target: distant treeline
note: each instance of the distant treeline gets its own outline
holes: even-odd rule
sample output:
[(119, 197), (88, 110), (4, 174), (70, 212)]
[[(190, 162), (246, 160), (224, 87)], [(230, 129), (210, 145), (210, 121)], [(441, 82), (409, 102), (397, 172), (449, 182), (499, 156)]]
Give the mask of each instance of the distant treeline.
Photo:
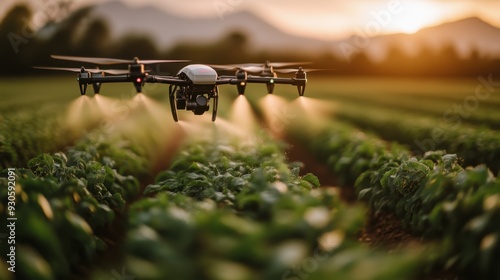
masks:
[[(36, 65), (49, 66), (81, 66), (77, 63), (51, 60), (50, 54), (122, 58), (132, 58), (136, 56), (142, 59), (189, 59), (196, 63), (212, 63), (216, 64), (250, 62), (262, 62), (266, 60), (281, 61), (312, 61), (314, 68), (338, 69), (327, 74), (342, 75), (366, 75), (442, 77), (473, 76), (490, 73), (500, 73), (500, 59), (484, 58), (474, 52), (467, 58), (461, 58), (452, 46), (446, 47), (438, 51), (424, 48), (416, 55), (410, 55), (396, 47), (392, 48), (383, 61), (375, 62), (369, 59), (365, 53), (361, 52), (352, 55), (349, 62), (326, 51), (322, 53), (312, 53), (295, 50), (283, 51), (283, 50), (255, 52), (249, 45), (247, 36), (241, 32), (233, 32), (213, 43), (181, 43), (170, 49), (160, 49), (150, 37), (137, 34), (131, 34), (121, 38), (114, 38), (106, 21), (93, 15), (91, 7), (80, 9), (69, 15), (55, 15), (53, 20), (39, 28), (31, 10), (26, 5), (15, 5), (6, 15), (0, 23), (0, 58), (1, 64), (0, 71), (3, 76), (8, 75), (47, 74), (39, 70), (35, 70), (31, 67)], [(174, 65), (162, 65), (161, 68), (153, 67), (163, 73), (175, 73), (179, 67)], [(66, 18), (56, 23), (55, 18)]]

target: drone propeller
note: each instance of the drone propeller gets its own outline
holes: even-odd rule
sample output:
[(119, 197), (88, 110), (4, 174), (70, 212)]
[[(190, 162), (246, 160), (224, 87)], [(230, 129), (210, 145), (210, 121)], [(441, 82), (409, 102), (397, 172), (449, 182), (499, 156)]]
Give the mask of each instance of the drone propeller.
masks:
[[(112, 69), (98, 69), (100, 68), (90, 69), (84, 68), (85, 73), (86, 72), (95, 73), (102, 73), (102, 72), (114, 75), (127, 74), (130, 72), (128, 70)], [(82, 68), (70, 68), (50, 67), (40, 67), (36, 66), (35, 69), (41, 69), (54, 70), (67, 71), (80, 73), (82, 72)]]
[[(297, 65), (305, 65), (312, 64), (312, 62), (268, 62), (262, 66), (266, 66), (279, 67), (285, 67)], [(262, 65), (261, 63), (260, 65)]]
[[(217, 65), (208, 65), (214, 68), (224, 70), (243, 70), (247, 72), (255, 73), (262, 72), (271, 67), (284, 67), (298, 65), (302, 65), (311, 64), (311, 62), (267, 62), (265, 63), (249, 63), (239, 64)], [(276, 68), (274, 72), (279, 72)], [(282, 73), (290, 73), (288, 72), (281, 72)], [(289, 71), (292, 72), (294, 71)]]
[(137, 57), (132, 60), (119, 59), (107, 58), (83, 57), (69, 56), (51, 55), (52, 58), (56, 59), (73, 61), (84, 62), (103, 65), (122, 64), (149, 64), (166, 63), (183, 62), (187, 62), (190, 60), (139, 60)]
[(236, 64), (229, 65), (232, 66), (236, 67), (241, 66), (246, 67), (250, 66), (263, 67), (277, 67), (277, 68), (290, 66), (301, 65), (305, 65), (312, 64), (312, 62), (270, 62), (268, 61), (264, 63), (252, 63)]
[(307, 72), (314, 72), (323, 71), (327, 71), (336, 70), (334, 69), (304, 69), (300, 67), (301, 68), (291, 68), (281, 69), (277, 69), (273, 70), (276, 72), (283, 73), (292, 73), (300, 71)]
[(242, 70), (246, 72), (254, 73), (258, 73), (263, 71), (263, 67), (259, 66), (247, 65), (240, 65), (237, 64), (233, 65), (207, 65), (213, 68), (218, 69), (232, 71), (237, 71)]

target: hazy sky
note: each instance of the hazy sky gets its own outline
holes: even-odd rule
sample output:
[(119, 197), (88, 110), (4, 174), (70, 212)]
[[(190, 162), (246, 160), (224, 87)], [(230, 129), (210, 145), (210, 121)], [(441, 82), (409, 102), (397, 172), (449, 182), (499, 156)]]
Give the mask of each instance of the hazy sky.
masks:
[[(219, 17), (222, 21), (224, 16), (234, 11), (249, 10), (254, 12), (283, 30), (292, 33), (325, 39), (334, 39), (347, 36), (359, 32), (385, 33), (400, 32), (412, 33), (423, 27), (470, 16), (478, 16), (491, 23), (500, 27), (500, 0), (308, 0), (180, 0), (121, 0), (132, 6), (143, 5), (153, 5), (179, 15), (193, 17)], [(70, 0), (27, 0), (39, 14), (46, 10), (50, 11), (50, 6), (55, 2)], [(109, 0), (73, 0), (70, 6), (74, 8), (93, 3), (100, 3)], [(0, 14), (3, 15), (7, 9), (20, 0), (0, 0)]]

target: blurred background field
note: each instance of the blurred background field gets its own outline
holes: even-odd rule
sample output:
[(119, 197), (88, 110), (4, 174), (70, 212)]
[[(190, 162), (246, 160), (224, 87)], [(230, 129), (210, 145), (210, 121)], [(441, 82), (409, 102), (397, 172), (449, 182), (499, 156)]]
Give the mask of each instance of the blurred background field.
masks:
[[(142, 1), (24, 1), (9, 0), (0, 2), (0, 154), (1, 184), (6, 183), (9, 166), (17, 168), (17, 195), (19, 220), (28, 221), (18, 228), (18, 261), (21, 272), (13, 277), (0, 265), (0, 279), (261, 279), (453, 279), (500, 278), (500, 229), (497, 222), (500, 217), (500, 33), (500, 4), (494, 1), (402, 1), (397, 13), (389, 10), (390, 1), (314, 1), (297, 3), (287, 0), (267, 1)], [(263, 84), (248, 84), (245, 96), (238, 96), (235, 86), (220, 86), (219, 115), (214, 123), (207, 114), (195, 117), (191, 112), (179, 112), (179, 123), (172, 120), (166, 84), (146, 84), (138, 94), (132, 84), (102, 84), (101, 93), (80, 96), (76, 75), (32, 68), (36, 66), (75, 67), (96, 65), (50, 59), (50, 54), (131, 59), (188, 59), (193, 63), (217, 64), (274, 61), (304, 61), (304, 67), (326, 70), (309, 73), (305, 96), (299, 98), (295, 87), (277, 84), (271, 96)], [(174, 75), (188, 62), (147, 66), (149, 74)], [(6, 217), (7, 190), (1, 189), (0, 217)], [(2, 259), (8, 248), (2, 246)]]

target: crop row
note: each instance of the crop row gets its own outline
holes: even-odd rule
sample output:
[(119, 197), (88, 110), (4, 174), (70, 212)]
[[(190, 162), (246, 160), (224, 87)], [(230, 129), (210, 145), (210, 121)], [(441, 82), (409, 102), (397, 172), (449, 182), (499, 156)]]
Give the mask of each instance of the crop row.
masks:
[(160, 174), (155, 183), (145, 188), (145, 194), (152, 197), (141, 200), (133, 204), (130, 209), (130, 226), (126, 243), (128, 273), (142, 279), (346, 279), (394, 279), (409, 278), (418, 266), (418, 257), (407, 252), (401, 252), (388, 255), (367, 249), (357, 242), (358, 229), (363, 225), (364, 210), (358, 207), (346, 207), (333, 189), (319, 187), (318, 179), (313, 175), (299, 176), (299, 166), (286, 163), (283, 151), (276, 143), (267, 140), (253, 144), (237, 144), (230, 141), (215, 140), (210, 142), (201, 142), (188, 144), (174, 161), (170, 169)]
[(451, 118), (447, 120), (440, 120), (432, 118), (392, 111), (383, 111), (379, 109), (366, 109), (353, 111), (345, 110), (341, 110), (337, 113), (338, 117), (354, 124), (361, 128), (370, 130), (375, 132), (383, 138), (391, 141), (395, 141), (409, 146), (414, 152), (423, 154), (428, 151), (441, 150), (445, 150), (449, 153), (456, 153), (463, 161), (462, 166), (474, 166), (480, 164), (486, 164), (496, 175), (500, 170), (500, 133), (483, 127), (474, 127), (463, 124), (461, 118)]
[(495, 129), (500, 127), (500, 115), (498, 112), (498, 104), (493, 101), (489, 100), (482, 101), (477, 99), (466, 98), (455, 102), (447, 99), (441, 100), (436, 97), (423, 97), (403, 95), (399, 94), (391, 96), (384, 96), (374, 95), (361, 97), (352, 95), (338, 94), (339, 95), (328, 96), (336, 102), (340, 102), (345, 111), (356, 112), (361, 111), (359, 107), (370, 108), (375, 107), (380, 110), (395, 111), (399, 113), (405, 113), (410, 112), (416, 115), (438, 118), (445, 118), (455, 122), (459, 119), (464, 123), (471, 125), (477, 125), (486, 126)]
[(33, 112), (23, 112), (13, 113), (6, 115), (0, 115), (0, 169), (16, 166), (25, 166), (29, 159), (34, 157), (44, 151), (49, 152), (54, 152), (67, 145), (73, 142), (75, 139), (63, 125), (62, 116), (45, 111)]
[(429, 151), (420, 158), (412, 157), (409, 151), (402, 147), (394, 145), (388, 149), (387, 144), (376, 137), (368, 135), (346, 125), (336, 124), (323, 128), (319, 134), (299, 134), (319, 156), (323, 158), (341, 179), (341, 184), (355, 184), (359, 199), (367, 201), (371, 209), (375, 211), (388, 210), (400, 217), (404, 225), (424, 237), (440, 241), (442, 248), (440, 260), (436, 263), (439, 267), (456, 269), (467, 277), (489, 277), (494, 280), (500, 278), (500, 270), (497, 265), (497, 261), (500, 256), (500, 228), (497, 222), (500, 217), (500, 180), (494, 177), (484, 165), (465, 169), (459, 165), (460, 159), (454, 154), (446, 154), (441, 151)]
[[(119, 218), (126, 213), (125, 203), (139, 194), (139, 183), (134, 177), (117, 172), (115, 158), (127, 161), (131, 164), (138, 159), (129, 151), (128, 156), (124, 156), (122, 151), (105, 143), (90, 144), (83, 142), (64, 153), (60, 152), (53, 154), (40, 154), (27, 162), (27, 168), (4, 170), (1, 179), (1, 185), (7, 186), (7, 176), (15, 176), (15, 191), (6, 187), (0, 189), (0, 215), (4, 221), (8, 216), (17, 218), (15, 236), (16, 275), (18, 279), (69, 279), (71, 275), (88, 275), (86, 267), (93, 263), (98, 255), (105, 251), (110, 246), (115, 246), (117, 231), (116, 227), (120, 225)], [(8, 196), (15, 195), (15, 210), (7, 207)], [(2, 246), (2, 257), (7, 256), (10, 246)], [(6, 272), (6, 261), (2, 259), (2, 273)], [(4, 274), (1, 279), (9, 279), (10, 274)]]

